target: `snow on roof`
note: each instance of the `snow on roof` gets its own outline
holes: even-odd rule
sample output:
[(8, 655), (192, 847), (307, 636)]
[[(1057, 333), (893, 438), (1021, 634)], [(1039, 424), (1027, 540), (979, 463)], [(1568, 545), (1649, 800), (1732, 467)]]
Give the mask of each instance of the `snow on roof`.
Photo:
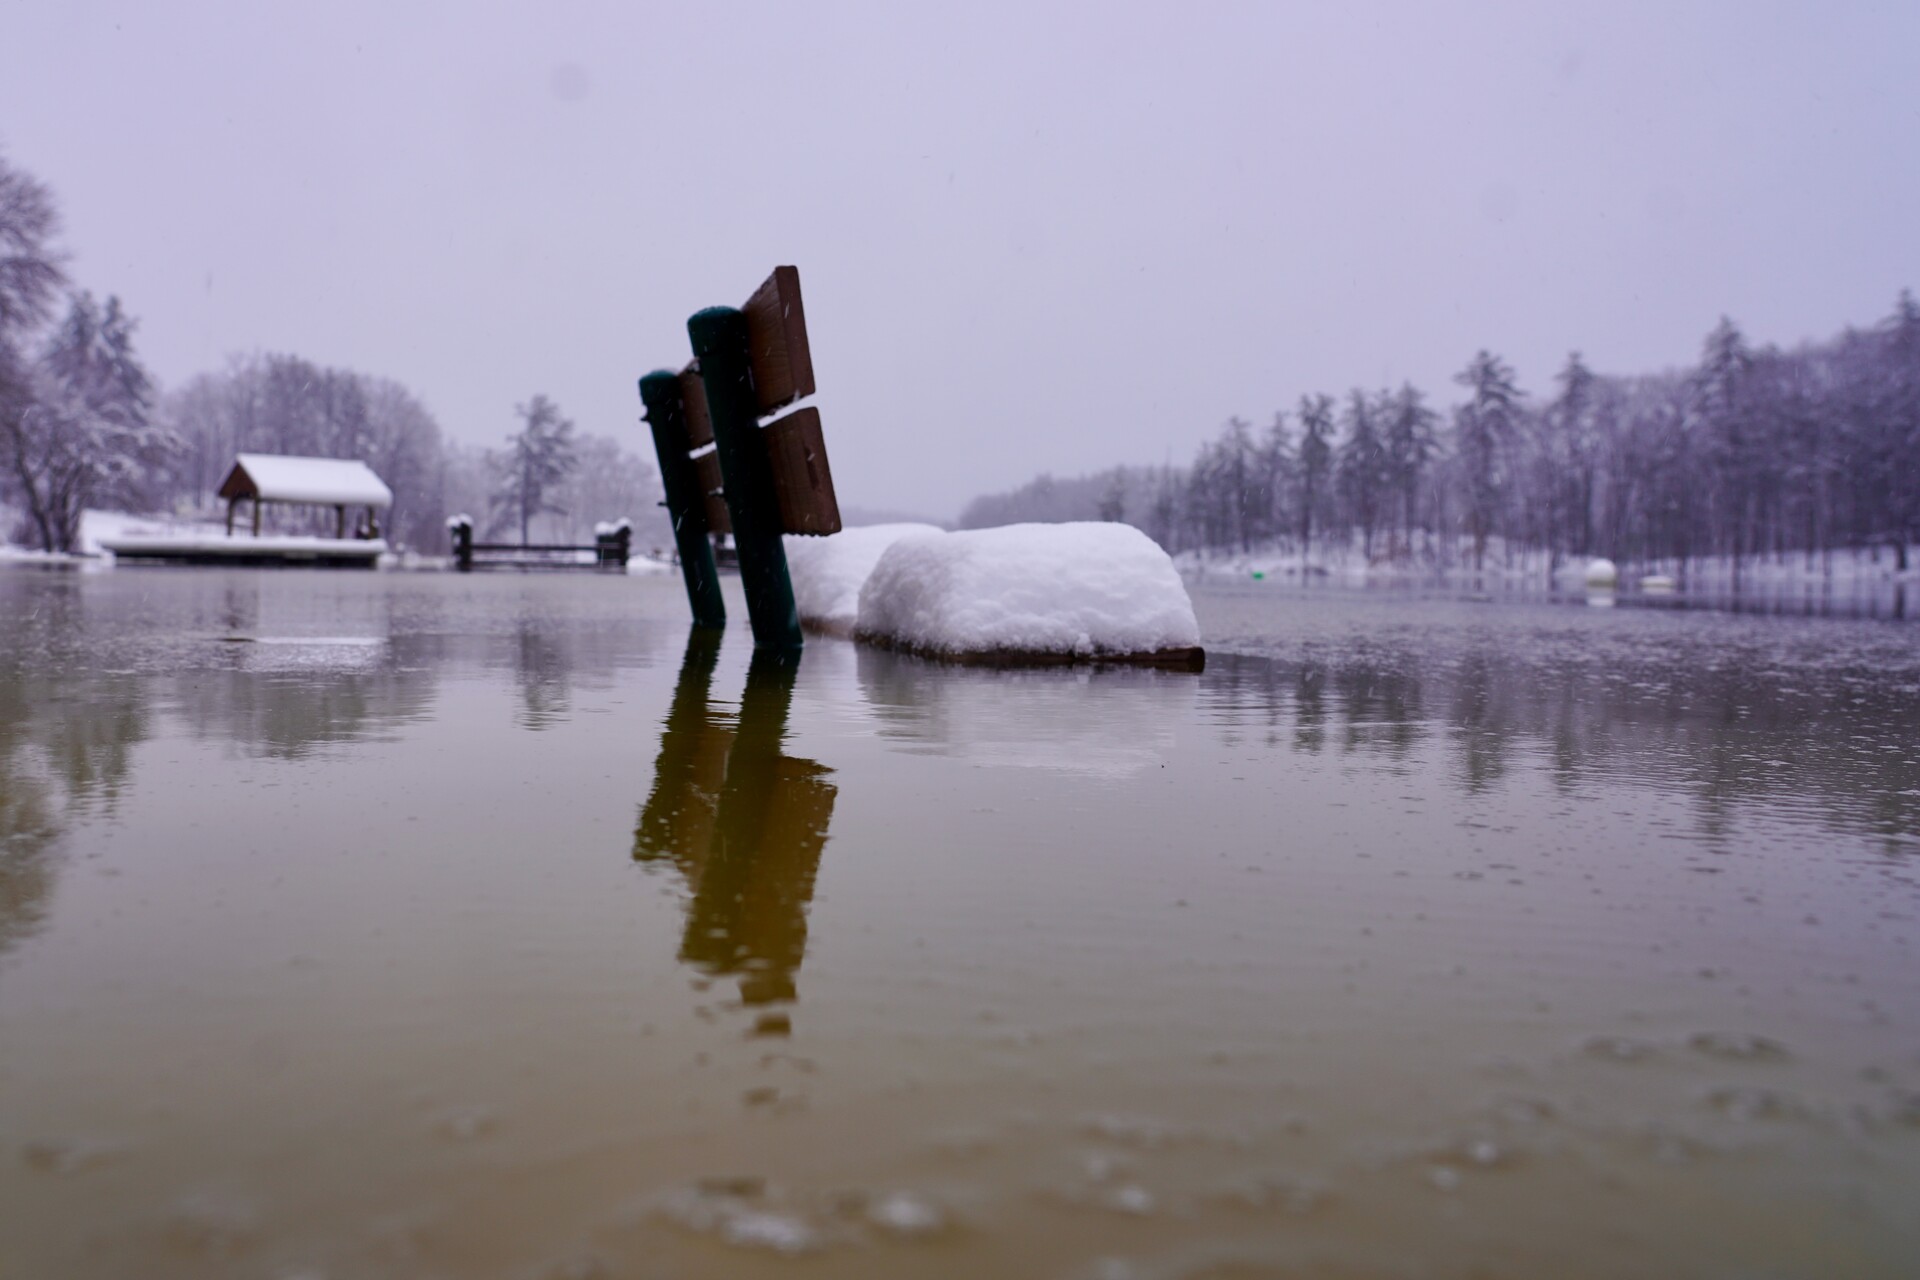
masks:
[(1005, 656), (1137, 657), (1197, 649), (1200, 639), (1195, 614), (1181, 578), (1166, 553), (1140, 530), (1121, 523), (1022, 524), (972, 532), (908, 534), (888, 544), (860, 590), (855, 636), (912, 651), (948, 657)]
[(220, 493), (225, 497), (257, 495), (261, 500), (384, 508), (392, 504), (392, 491), (364, 462), (356, 460), (242, 453), (237, 456), (235, 472), (242, 472), (251, 485), (236, 485), (237, 475), (230, 474)]

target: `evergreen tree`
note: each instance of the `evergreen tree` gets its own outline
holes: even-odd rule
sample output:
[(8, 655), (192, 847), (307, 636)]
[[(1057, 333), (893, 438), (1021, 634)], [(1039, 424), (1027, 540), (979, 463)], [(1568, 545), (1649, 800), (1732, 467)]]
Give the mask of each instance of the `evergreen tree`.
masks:
[(1310, 557), (1314, 519), (1325, 500), (1332, 460), (1332, 439), (1334, 435), (1334, 401), (1329, 395), (1302, 396), (1298, 411), (1301, 429), (1295, 472), (1298, 495), (1296, 510), (1301, 539), (1303, 567)]
[(1576, 350), (1556, 378), (1560, 389), (1542, 421), (1548, 437), (1541, 452), (1546, 464), (1546, 473), (1542, 478), (1549, 496), (1550, 545), (1556, 553), (1564, 547), (1582, 558), (1592, 553), (1592, 509), (1595, 480), (1593, 414), (1597, 379)]
[(1255, 485), (1256, 471), (1250, 423), (1235, 415), (1224, 426), (1216, 445), (1217, 487), (1225, 506), (1229, 535), (1237, 541), (1243, 554), (1250, 552), (1257, 522)]
[(1467, 529), (1473, 541), (1475, 570), (1483, 568), (1487, 541), (1500, 525), (1507, 493), (1507, 460), (1518, 433), (1521, 397), (1512, 368), (1483, 348), (1455, 380), (1472, 392), (1470, 401), (1455, 411), (1455, 452), (1461, 475)]
[(1122, 522), (1125, 518), (1127, 507), (1127, 476), (1124, 468), (1115, 468), (1102, 494), (1099, 505), (1099, 519), (1104, 522)]
[(1732, 555), (1736, 576), (1751, 543), (1755, 506), (1758, 454), (1752, 422), (1745, 401), (1746, 381), (1753, 365), (1753, 354), (1736, 324), (1724, 316), (1703, 344), (1702, 358), (1693, 378), (1691, 410), (1695, 427), (1705, 442), (1712, 481), (1706, 494), (1713, 507), (1709, 520), (1721, 532), (1721, 547)]
[[(57, 209), (46, 186), (0, 157), (0, 454), (0, 496), (11, 495), (30, 505), (36, 483), (33, 470), (37, 436), (47, 426), (35, 411), (42, 391), (27, 349), (34, 330), (48, 318), (65, 276), (51, 242), (58, 228)], [(48, 548), (54, 544), (48, 523), (35, 517), (36, 534)]]
[(1378, 419), (1390, 412), (1390, 404), (1370, 402), (1364, 393), (1356, 388), (1350, 394), (1346, 412), (1347, 435), (1338, 453), (1336, 482), (1344, 505), (1352, 521), (1361, 529), (1363, 556), (1372, 561), (1373, 537), (1384, 507), (1389, 485), (1389, 466), (1386, 448), (1377, 425)]
[(1256, 462), (1262, 492), (1261, 505), (1263, 536), (1270, 538), (1282, 535), (1288, 528), (1288, 517), (1291, 507), (1287, 494), (1292, 482), (1295, 462), (1293, 448), (1284, 413), (1278, 410), (1258, 448)]
[(1884, 464), (1889, 500), (1885, 531), (1893, 536), (1897, 549), (1896, 567), (1904, 572), (1908, 567), (1908, 545), (1920, 539), (1920, 304), (1910, 290), (1901, 290), (1894, 312), (1881, 327), (1881, 362), (1885, 368), (1882, 393), (1877, 397), (1875, 416), (1881, 424), (1878, 447), (1873, 452)]
[(1178, 528), (1180, 513), (1180, 488), (1171, 464), (1163, 467), (1155, 487), (1148, 532), (1168, 552), (1181, 550)]
[(543, 394), (536, 394), (530, 402), (515, 407), (523, 428), (510, 437), (507, 450), (494, 456), (495, 490), (491, 498), (496, 526), (517, 522), (522, 546), (528, 545), (531, 519), (545, 512), (565, 513), (553, 500), (556, 490), (576, 465), (576, 449), (572, 421), (562, 416), (558, 407)]
[(179, 442), (151, 422), (152, 382), (132, 349), (133, 323), (111, 297), (103, 311), (88, 293), (74, 296), (67, 315), (52, 336), (34, 374), (30, 403), (13, 421), (6, 440), (15, 490), (26, 507), (31, 530), (44, 549), (66, 551), (75, 547), (82, 511), (97, 504), (139, 509), (151, 506), (150, 481), (163, 474)]
[(1386, 463), (1390, 486), (1398, 497), (1399, 517), (1405, 550), (1410, 556), (1416, 516), (1416, 505), (1421, 482), (1438, 449), (1436, 434), (1438, 415), (1426, 406), (1422, 393), (1408, 381), (1393, 398), (1389, 409), (1386, 439)]

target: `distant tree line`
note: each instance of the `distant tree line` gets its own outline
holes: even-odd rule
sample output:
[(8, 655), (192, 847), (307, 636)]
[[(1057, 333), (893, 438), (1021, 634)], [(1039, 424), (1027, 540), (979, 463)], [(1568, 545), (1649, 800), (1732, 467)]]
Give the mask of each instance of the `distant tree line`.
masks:
[(1543, 552), (1549, 565), (1595, 555), (1641, 563), (1719, 556), (1732, 560), (1888, 547), (1902, 570), (1920, 533), (1920, 303), (1903, 291), (1892, 314), (1877, 325), (1792, 351), (1753, 347), (1730, 319), (1713, 329), (1692, 369), (1638, 377), (1598, 374), (1573, 353), (1542, 397), (1526, 395), (1505, 360), (1481, 350), (1456, 377), (1466, 397), (1443, 415), (1414, 386), (1302, 396), (1292, 413), (1278, 412), (1263, 432), (1236, 416), (1185, 467), (1121, 468), (1071, 480), (1044, 476), (1012, 492), (977, 498), (960, 517), (966, 528), (1033, 520), (1124, 519), (1172, 550), (1313, 552), (1334, 543), (1377, 563), (1485, 567), (1490, 551), (1504, 560)]
[[(268, 354), (232, 358), (224, 370), (197, 375), (163, 400), (163, 418), (174, 426), (180, 445), (161, 498), (162, 507), (195, 510), (213, 506), (218, 489), (240, 452), (355, 458), (366, 461), (394, 491), (395, 501), (385, 520), (387, 537), (415, 546), (435, 546), (445, 495), (445, 448), (437, 421), (412, 394), (396, 382), (347, 370), (322, 367), (295, 355)], [(275, 513), (281, 519), (304, 520), (305, 512)]]
[[(581, 433), (544, 394), (518, 407), (520, 426), (499, 451), (447, 441), (432, 413), (407, 388), (392, 380), (278, 353), (242, 356), (163, 395), (134, 350), (135, 322), (112, 296), (103, 304), (71, 286), (55, 244), (58, 211), (48, 188), (0, 157), (0, 497), (15, 519), (0, 535), (50, 551), (74, 550), (84, 509), (101, 508), (139, 513), (204, 514), (215, 508), (217, 490), (240, 451), (364, 459), (395, 492), (384, 532), (396, 544), (430, 552), (445, 548), (445, 518), (458, 511), (473, 515), (493, 534), (583, 543), (598, 521), (631, 517), (645, 539), (658, 516), (655, 471), (617, 439)], [(332, 514), (270, 509), (269, 523), (285, 528), (316, 520), (330, 530)]]

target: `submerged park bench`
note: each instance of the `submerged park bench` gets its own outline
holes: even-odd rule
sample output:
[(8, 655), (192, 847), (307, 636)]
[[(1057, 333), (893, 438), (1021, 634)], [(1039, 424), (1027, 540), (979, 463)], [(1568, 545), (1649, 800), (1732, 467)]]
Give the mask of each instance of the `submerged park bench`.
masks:
[[(727, 533), (733, 537), (756, 649), (798, 651), (804, 638), (783, 536), (827, 537), (842, 528), (817, 409), (791, 407), (816, 391), (797, 268), (780, 265), (741, 308), (709, 307), (687, 320), (694, 360), (681, 371), (657, 370), (639, 379), (695, 627), (716, 628), (726, 625), (712, 538)], [(857, 569), (878, 591), (852, 587), (861, 602), (854, 639), (948, 661), (1002, 665), (1123, 662), (1198, 671), (1205, 662), (1191, 603), (1169, 557), (1138, 529), (1117, 524), (1027, 525), (952, 534), (928, 528), (878, 550), (877, 564), (835, 538), (804, 558), (809, 571), (823, 578)]]
[(639, 379), (639, 390), (653, 438), (688, 597), (697, 627), (724, 627), (725, 615), (710, 535), (730, 534), (734, 540), (756, 648), (798, 650), (803, 638), (782, 540), (784, 534), (824, 536), (840, 531), (841, 524), (818, 411), (809, 405), (762, 424), (762, 420), (816, 392), (797, 268), (780, 265), (741, 308), (715, 307), (698, 312), (687, 321), (695, 360), (681, 371), (657, 370)]

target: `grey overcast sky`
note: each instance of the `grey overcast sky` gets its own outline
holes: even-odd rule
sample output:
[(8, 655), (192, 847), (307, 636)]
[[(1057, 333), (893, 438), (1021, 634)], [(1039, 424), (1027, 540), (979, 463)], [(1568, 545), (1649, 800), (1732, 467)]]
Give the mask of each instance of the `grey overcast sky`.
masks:
[(140, 320), (142, 351), (169, 386), (240, 351), (279, 350), (397, 378), (419, 394), (453, 437), (495, 444), (513, 427), (513, 404), (544, 390), (587, 430), (642, 440), (634, 377), (687, 358), (686, 315), (705, 304), (738, 303), (777, 261), (801, 266), (830, 451), (843, 503), (951, 516), (975, 493), (1123, 462), (1183, 461), (1233, 413), (1263, 424), (1302, 393), (1409, 379), (1451, 403), (1450, 375), (1481, 345), (1503, 353), (1538, 392), (1572, 347), (1609, 372), (1686, 364), (1723, 311), (1758, 341), (1788, 345), (1884, 317), (1902, 286), (1920, 286), (1920, 4), (1899, 3), (1261, 4), (757, 4), (27, 3), (0, 3), (0, 151), (56, 190), (76, 282), (121, 297)]

